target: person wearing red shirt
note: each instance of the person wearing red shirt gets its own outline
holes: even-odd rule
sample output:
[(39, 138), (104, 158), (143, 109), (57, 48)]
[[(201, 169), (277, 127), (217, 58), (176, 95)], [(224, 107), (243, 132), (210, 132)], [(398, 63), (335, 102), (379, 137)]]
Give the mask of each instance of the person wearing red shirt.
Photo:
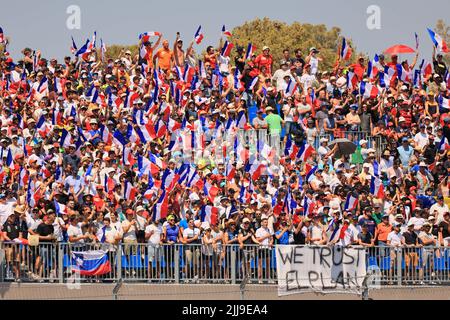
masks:
[(255, 60), (255, 62), (259, 69), (260, 69), (264, 66), (266, 67), (267, 71), (268, 74), (272, 75), (273, 63), (273, 58), (271, 54), (270, 53), (270, 49), (268, 46), (264, 46), (263, 49), (263, 53), (257, 56)]
[(364, 57), (360, 56), (357, 63), (351, 65), (350, 68), (353, 68), (354, 72), (356, 75), (359, 81), (363, 80), (366, 69)]

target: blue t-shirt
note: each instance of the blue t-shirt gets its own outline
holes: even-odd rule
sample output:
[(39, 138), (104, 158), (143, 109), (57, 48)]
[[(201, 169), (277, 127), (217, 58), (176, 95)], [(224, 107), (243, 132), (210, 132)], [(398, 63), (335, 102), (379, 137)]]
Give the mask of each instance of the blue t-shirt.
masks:
[[(281, 239), (277, 239), (277, 243), (283, 245), (288, 245), (289, 243), (289, 232), (285, 232), (280, 238)], [(277, 237), (280, 233), (281, 235), (281, 230), (280, 230), (275, 233), (275, 234)]]
[(181, 221), (180, 219), (179, 226), (181, 228), (183, 228), (183, 230), (187, 228), (188, 228), (188, 223), (186, 219), (182, 219)]
[(372, 219), (369, 218), (369, 219), (363, 217), (358, 221), (358, 225), (361, 226), (365, 224), (367, 224), (369, 232), (374, 235), (375, 233), (376, 226), (376, 222)]

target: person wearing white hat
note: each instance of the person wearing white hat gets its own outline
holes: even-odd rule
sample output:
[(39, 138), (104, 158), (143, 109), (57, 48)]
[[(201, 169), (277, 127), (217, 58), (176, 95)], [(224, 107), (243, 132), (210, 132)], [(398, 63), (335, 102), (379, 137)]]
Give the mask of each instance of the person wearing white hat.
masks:
[(327, 145), (329, 140), (326, 138), (321, 138), (320, 141), (320, 146), (317, 151), (321, 158), (322, 158), (330, 152), (331, 150)]

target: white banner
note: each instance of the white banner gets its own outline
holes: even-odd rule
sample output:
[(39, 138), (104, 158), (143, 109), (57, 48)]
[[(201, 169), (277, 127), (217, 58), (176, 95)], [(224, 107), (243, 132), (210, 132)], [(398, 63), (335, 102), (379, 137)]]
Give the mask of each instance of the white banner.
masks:
[(361, 293), (364, 279), (366, 275), (366, 250), (362, 247), (345, 248), (341, 246), (295, 246), (281, 245), (276, 247), (277, 268), (278, 280), (278, 290), (279, 296), (294, 294), (309, 291), (332, 292)]

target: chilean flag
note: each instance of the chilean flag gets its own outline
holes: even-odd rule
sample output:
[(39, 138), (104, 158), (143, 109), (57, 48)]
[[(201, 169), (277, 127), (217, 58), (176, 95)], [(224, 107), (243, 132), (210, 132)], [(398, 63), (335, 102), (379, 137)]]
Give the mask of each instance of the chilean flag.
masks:
[(371, 194), (375, 196), (376, 198), (380, 198), (380, 199), (384, 198), (384, 187), (382, 183), (381, 179), (378, 178), (374, 176), (372, 176), (370, 186), (370, 190)]
[(437, 49), (442, 52), (446, 53), (450, 52), (445, 41), (436, 33), (432, 30), (428, 28), (427, 29), (428, 31), (432, 41)]
[(222, 30), (222, 34), (226, 37), (232, 37), (232, 33), (226, 29), (225, 25), (223, 25)]
[(358, 199), (354, 194), (350, 193), (347, 196), (344, 208), (347, 211), (352, 211), (356, 209), (358, 204)]
[(94, 251), (90, 251), (80, 252), (72, 252), (72, 270), (76, 273), (87, 276), (96, 276), (103, 275), (107, 274), (111, 272), (111, 265), (109, 260), (107, 251), (97, 250), (99, 251)]
[(222, 49), (221, 55), (224, 57), (228, 57), (230, 55), (231, 51), (234, 47), (234, 44), (227, 41), (226, 41)]
[(365, 98), (376, 98), (378, 94), (378, 88), (370, 83), (365, 83), (367, 82), (362, 81), (360, 85), (360, 94)]
[(207, 222), (211, 225), (216, 225), (218, 221), (218, 218), (219, 212), (218, 208), (211, 206), (203, 206), (201, 210), (201, 215), (200, 213), (201, 221), (202, 222)]
[(347, 43), (346, 39), (344, 38), (343, 38), (341, 51), (340, 54), (341, 58), (345, 60), (350, 60), (350, 59), (352, 55), (352, 49)]
[(124, 199), (128, 200), (129, 201), (134, 201), (135, 198), (138, 190), (128, 181), (126, 181), (125, 184), (124, 189), (124, 193), (123, 195)]
[(306, 162), (307, 159), (311, 157), (315, 150), (312, 146), (308, 144), (303, 144), (305, 145), (302, 145), (297, 154), (297, 158), (304, 162)]
[(160, 32), (150, 31), (148, 32), (146, 32), (139, 35), (139, 39), (144, 43), (149, 41), (150, 37), (155, 36), (160, 36), (161, 34)]
[(202, 41), (204, 37), (204, 36), (201, 32), (201, 26), (198, 27), (200, 28), (198, 28), (196, 33), (195, 34), (194, 39), (197, 44), (200, 44)]
[(256, 50), (256, 47), (253, 46), (252, 43), (249, 43), (247, 49), (245, 57), (245, 60), (249, 60), (253, 54)]

